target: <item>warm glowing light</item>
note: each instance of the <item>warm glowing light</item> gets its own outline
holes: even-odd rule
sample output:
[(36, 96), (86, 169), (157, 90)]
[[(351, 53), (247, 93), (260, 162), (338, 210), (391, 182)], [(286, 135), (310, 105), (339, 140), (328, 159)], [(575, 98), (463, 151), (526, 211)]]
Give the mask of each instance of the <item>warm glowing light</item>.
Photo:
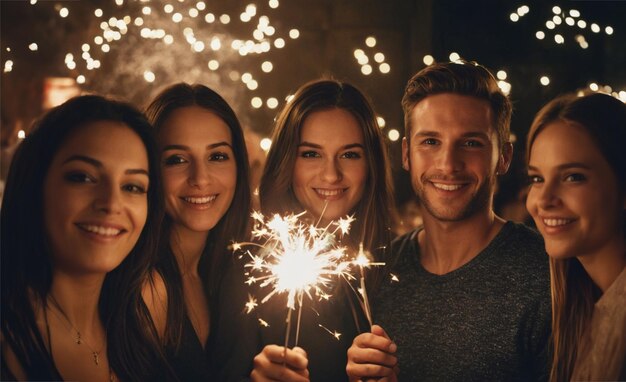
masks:
[(216, 51), (220, 49), (221, 47), (221, 42), (219, 38), (218, 37), (214, 37), (211, 41), (210, 46), (213, 51)]
[(86, 81), (86, 79), (84, 75), (80, 75), (76, 78), (76, 82), (79, 84), (84, 84)]
[(271, 97), (267, 99), (266, 103), (269, 109), (275, 109), (278, 105), (278, 100), (276, 99), (277, 98)]
[(210, 60), (208, 63), (208, 68), (211, 70), (217, 70), (219, 67), (219, 62), (216, 60)]
[(388, 133), (388, 137), (390, 140), (395, 142), (396, 141), (400, 138), (400, 134), (398, 130), (394, 129), (390, 129)]
[(285, 41), (283, 40), (285, 39), (279, 38), (274, 41), (274, 43), (275, 47), (281, 49), (279, 48), (283, 48), (285, 45)]
[(171, 4), (166, 4), (164, 7), (164, 12), (169, 14), (173, 12), (174, 8)]
[(204, 50), (205, 46), (204, 42), (200, 41), (196, 41), (193, 45), (193, 50), (196, 52), (201, 52)]
[(274, 9), (278, 7), (279, 5), (279, 1), (277, 0), (269, 0), (269, 4), (270, 8)]
[(33, 5), (35, 5), (37, 2), (37, 0), (30, 0), (30, 4)]
[(552, 20), (555, 24), (555, 25), (559, 25), (562, 24), (562, 20), (560, 16), (554, 16)]
[(205, 9), (206, 7), (206, 6), (205, 2), (201, 1), (196, 4), (196, 8), (201, 11)]
[(174, 23), (178, 23), (182, 21), (183, 18), (182, 14), (177, 12), (172, 15), (172, 20)]
[(509, 17), (512, 22), (517, 22), (519, 19), (520, 18), (518, 14), (516, 13), (511, 13)]
[(246, 72), (241, 77), (242, 82), (246, 84), (253, 79), (252, 75), (250, 73)]
[(59, 12), (60, 17), (65, 18), (69, 15), (69, 9), (64, 7), (60, 9)]
[(300, 35), (300, 33), (298, 29), (291, 29), (289, 32), (289, 37), (293, 39), (297, 39)]
[(423, 58), (423, 60), (424, 64), (428, 66), (434, 63), (434, 59), (433, 56), (429, 55), (425, 55)]
[(357, 62), (362, 65), (368, 64), (369, 63), (369, 59), (365, 54), (363, 55), (362, 55), (357, 58)]
[(260, 146), (263, 150), (267, 152), (271, 148), (272, 140), (268, 138), (262, 138), (260, 142)]
[(27, 136), (26, 135), (24, 130), (19, 130), (17, 135), (18, 137), (18, 139), (23, 139)]
[(150, 71), (144, 71), (143, 75), (146, 82), (150, 83), (154, 82), (156, 78), (154, 73)]
[(504, 94), (508, 96), (510, 94), (511, 88), (511, 84), (503, 80), (499, 81), (498, 80), (498, 85), (501, 90)]
[(370, 75), (371, 74), (373, 70), (371, 66), (367, 64), (361, 67), (361, 70), (362, 74), (366, 75)]
[(123, 5), (123, 0), (115, 0), (116, 4), (116, 5), (120, 6)]
[(626, 91), (620, 91), (618, 96), (621, 101), (625, 103), (626, 103)]
[(595, 92), (599, 90), (599, 88), (598, 84), (594, 83), (591, 83), (589, 86), (590, 89)]
[(251, 16), (247, 13), (246, 14), (245, 12), (240, 14), (240, 20), (243, 22), (249, 22), (251, 20)]
[(458, 53), (454, 52), (452, 52), (449, 56), (450, 61), (452, 62), (456, 62), (456, 61), (460, 60), (460, 55)]
[(354, 53), (354, 57), (358, 60), (361, 57), (365, 56), (365, 54), (363, 50), (361, 49), (355, 49), (353, 55)]
[(529, 6), (525, 5), (524, 5), (518, 8), (518, 14), (521, 16), (523, 16), (527, 14), (530, 10)]
[(558, 6), (554, 6), (552, 9), (553, 13), (558, 15), (559, 14), (563, 13), (562, 12), (561, 8)]
[(598, 24), (592, 23), (590, 29), (591, 27), (592, 32), (597, 33), (599, 33), (601, 30), (600, 26)]
[(193, 18), (197, 17), (199, 15), (199, 11), (197, 9), (193, 8), (190, 8), (188, 12), (189, 16)]
[(226, 14), (222, 14), (220, 17), (220, 22), (223, 24), (229, 24), (231, 19), (230, 20), (230, 16)]
[(549, 85), (550, 81), (549, 77), (547, 76), (542, 76), (540, 79), (540, 81), (541, 85), (545, 86)]
[(256, 108), (256, 109), (260, 108), (263, 104), (263, 102), (261, 98), (259, 97), (254, 97), (251, 99), (251, 103), (252, 107)]
[(13, 66), (13, 62), (12, 60), (8, 60), (6, 61), (5, 62), (3, 72), (6, 73), (8, 73), (12, 71)]
[(573, 26), (575, 25), (575, 21), (574, 18), (570, 17), (566, 17), (565, 20), (566, 24), (569, 26)]
[(546, 27), (551, 30), (555, 28), (555, 24), (552, 20), (548, 20), (546, 23)]
[(507, 78), (507, 74), (506, 71), (502, 70), (499, 70), (496, 75), (498, 79), (503, 80), (505, 80)]
[(174, 41), (174, 39), (172, 35), (167, 35), (163, 37), (163, 40), (166, 45), (171, 45)]
[(555, 42), (558, 44), (563, 44), (564, 42), (565, 41), (563, 36), (559, 34), (556, 34), (554, 37)]
[(205, 15), (205, 21), (208, 23), (212, 23), (216, 20), (214, 15), (211, 13), (209, 13)]
[(94, 13), (95, 16), (98, 17), (98, 18), (103, 16), (103, 12), (101, 8), (100, 10), (99, 8), (95, 10)]
[(101, 46), (101, 50), (105, 53), (108, 53), (110, 50), (110, 46), (108, 44), (104, 44)]
[(377, 122), (380, 128), (384, 128), (386, 124), (386, 122), (384, 118), (380, 116), (376, 116)]
[(381, 73), (386, 74), (390, 72), (390, 65), (387, 63), (383, 63), (379, 65), (379, 69)]
[(375, 47), (377, 42), (376, 38), (372, 36), (370, 36), (365, 39), (366, 46), (367, 45), (369, 47)]
[(384, 62), (385, 58), (384, 54), (379, 52), (374, 55), (374, 59), (377, 63), (381, 63)]
[(570, 16), (574, 17), (575, 18), (580, 17), (580, 12), (578, 10), (574, 9), (573, 9), (569, 11)]
[(580, 20), (577, 22), (577, 26), (582, 29), (586, 28), (587, 24), (584, 20)]
[(144, 22), (143, 19), (144, 18), (138, 17), (134, 20), (134, 24), (137, 26), (142, 26)]
[(273, 69), (273, 65), (270, 61), (266, 61), (262, 63), (261, 67), (263, 72), (268, 73), (272, 71)]
[(258, 82), (255, 80), (250, 80), (246, 85), (249, 90), (256, 90), (258, 87)]
[(605, 26), (605, 33), (608, 35), (612, 35), (614, 31), (612, 27), (611, 26), (607, 26), (606, 28)]
[(31, 45), (30, 43), (28, 47), (29, 49), (29, 50), (33, 51), (37, 51), (38, 49), (38, 45), (35, 43), (31, 43)]

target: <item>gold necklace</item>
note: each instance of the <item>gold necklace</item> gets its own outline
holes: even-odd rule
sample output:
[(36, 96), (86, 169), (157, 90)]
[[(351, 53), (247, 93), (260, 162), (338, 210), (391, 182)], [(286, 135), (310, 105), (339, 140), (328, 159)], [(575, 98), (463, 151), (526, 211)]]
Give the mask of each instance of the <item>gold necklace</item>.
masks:
[(99, 366), (100, 361), (99, 356), (103, 349), (96, 351), (88, 342), (83, 339), (81, 334), (79, 330), (73, 325), (69, 318), (60, 305), (54, 296), (50, 292), (49, 299), (54, 307), (61, 313), (62, 317), (57, 314), (54, 309), (49, 309), (63, 324), (70, 333), (75, 332), (74, 342), (78, 345), (80, 345), (83, 343), (88, 347), (92, 355), (95, 366)]

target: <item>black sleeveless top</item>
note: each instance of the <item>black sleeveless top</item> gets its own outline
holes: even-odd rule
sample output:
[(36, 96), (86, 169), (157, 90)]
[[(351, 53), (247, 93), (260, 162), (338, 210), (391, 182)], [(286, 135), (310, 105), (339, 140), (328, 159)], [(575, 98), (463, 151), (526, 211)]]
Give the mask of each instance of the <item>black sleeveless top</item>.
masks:
[(176, 375), (180, 381), (211, 381), (211, 376), (210, 361), (208, 351), (208, 346), (203, 346), (200, 341), (186, 312), (184, 315), (181, 337), (181, 341), (177, 351), (173, 349), (168, 350), (167, 354), (168, 360)]

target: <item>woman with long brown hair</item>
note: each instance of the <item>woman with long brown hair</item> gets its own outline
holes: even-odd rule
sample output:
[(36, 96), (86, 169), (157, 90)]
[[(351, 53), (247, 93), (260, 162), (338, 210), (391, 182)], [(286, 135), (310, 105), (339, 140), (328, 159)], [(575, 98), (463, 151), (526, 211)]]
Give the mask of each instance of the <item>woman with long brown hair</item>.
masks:
[(544, 239), (550, 262), (552, 291), (554, 360), (551, 371), (551, 381), (588, 380), (626, 380), (626, 246), (625, 242), (626, 178), (626, 105), (610, 96), (602, 94), (593, 94), (581, 97), (570, 95), (557, 98), (546, 105), (536, 116), (528, 135), (528, 175), (531, 184), (527, 201), (527, 207)]

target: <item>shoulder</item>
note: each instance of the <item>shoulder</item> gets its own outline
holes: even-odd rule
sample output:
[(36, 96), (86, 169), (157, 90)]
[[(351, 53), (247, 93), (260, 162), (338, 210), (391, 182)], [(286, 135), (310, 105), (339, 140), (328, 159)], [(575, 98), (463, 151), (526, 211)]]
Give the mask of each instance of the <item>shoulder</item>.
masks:
[(159, 335), (162, 337), (165, 331), (165, 328), (167, 316), (168, 296), (167, 287), (162, 276), (158, 271), (154, 270), (144, 282), (142, 289), (142, 297), (150, 314)]
[[(518, 258), (547, 263), (548, 258), (546, 253), (543, 239), (539, 233), (533, 229), (520, 223), (508, 221), (502, 229), (501, 234), (494, 239), (500, 241), (500, 246), (502, 251), (512, 253)], [(525, 254), (521, 258), (519, 254)]]

